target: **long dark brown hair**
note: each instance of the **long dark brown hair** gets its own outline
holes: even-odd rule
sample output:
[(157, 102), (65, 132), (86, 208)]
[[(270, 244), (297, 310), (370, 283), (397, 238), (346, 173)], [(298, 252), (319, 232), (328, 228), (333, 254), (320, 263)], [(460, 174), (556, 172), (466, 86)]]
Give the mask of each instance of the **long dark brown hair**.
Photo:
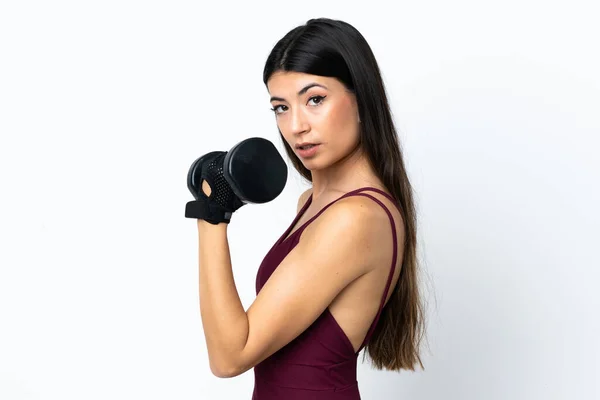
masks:
[[(405, 231), (404, 255), (399, 279), (389, 300), (386, 304), (364, 354), (368, 354), (377, 369), (397, 370), (406, 369), (414, 371), (417, 363), (424, 369), (420, 356), (420, 343), (425, 334), (424, 307), (418, 282), (417, 235), (417, 218), (413, 197), (413, 190), (406, 172), (401, 149), (378, 64), (368, 43), (358, 30), (346, 22), (325, 18), (309, 19), (305, 24), (293, 29), (277, 42), (268, 57), (264, 68), (263, 79), (265, 86), (272, 74), (278, 71), (290, 71), (337, 78), (356, 97), (361, 124), (359, 143), (379, 177), (401, 208)], [(282, 141), (295, 169), (308, 181), (312, 182), (311, 173), (302, 163), (280, 133)]]

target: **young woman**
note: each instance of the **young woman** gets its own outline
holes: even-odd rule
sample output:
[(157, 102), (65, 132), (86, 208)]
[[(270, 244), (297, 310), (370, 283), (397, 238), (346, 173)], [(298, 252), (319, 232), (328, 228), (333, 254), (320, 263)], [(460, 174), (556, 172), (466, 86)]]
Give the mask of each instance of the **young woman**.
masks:
[(313, 19), (289, 32), (277, 42), (267, 59), (263, 76), (277, 125), (287, 153), (297, 171), (312, 184), (299, 198), (297, 216), (265, 257), (258, 270), (256, 281), (257, 298), (245, 312), (235, 289), (226, 237), (227, 224), (211, 225), (199, 219), (201, 311), (212, 371), (219, 377), (233, 377), (253, 368), (255, 377), (253, 400), (290, 399), (360, 399), (356, 371), (358, 354), (365, 347), (376, 368), (390, 370), (413, 369), (417, 363), (424, 368), (418, 353), (424, 330), (423, 309), (418, 283), (416, 249), (416, 218), (412, 192), (378, 65), (366, 40), (353, 26), (340, 20)]

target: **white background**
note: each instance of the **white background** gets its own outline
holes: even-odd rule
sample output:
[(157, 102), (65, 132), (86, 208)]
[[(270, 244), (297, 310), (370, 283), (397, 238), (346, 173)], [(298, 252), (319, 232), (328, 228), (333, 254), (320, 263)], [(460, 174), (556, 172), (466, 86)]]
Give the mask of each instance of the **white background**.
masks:
[[(367, 38), (380, 64), (396, 121), (419, 212), (419, 254), (428, 309), (428, 344), (423, 350), (424, 371), (398, 373), (372, 370), (368, 362), (359, 365), (358, 377), (362, 398), (489, 400), (504, 399), (600, 399), (599, 291), (600, 163), (597, 158), (600, 128), (600, 65), (598, 13), (589, 2), (510, 1), (290, 2), (117, 1), (3, 1), (0, 11), (0, 399), (251, 399), (253, 371), (231, 379), (219, 379), (210, 373), (198, 304), (197, 228), (194, 220), (184, 218), (185, 203), (192, 199), (185, 182), (191, 161), (211, 150), (226, 150), (247, 137), (258, 136), (272, 140), (287, 161), (262, 80), (263, 63), (272, 47), (286, 32), (314, 17), (336, 18), (351, 23)], [(268, 204), (246, 206), (236, 212), (228, 229), (234, 273), (241, 300), (247, 309), (255, 297), (255, 274), (264, 255), (293, 219), (299, 194), (308, 187), (290, 165), (290, 176), (283, 194)]]

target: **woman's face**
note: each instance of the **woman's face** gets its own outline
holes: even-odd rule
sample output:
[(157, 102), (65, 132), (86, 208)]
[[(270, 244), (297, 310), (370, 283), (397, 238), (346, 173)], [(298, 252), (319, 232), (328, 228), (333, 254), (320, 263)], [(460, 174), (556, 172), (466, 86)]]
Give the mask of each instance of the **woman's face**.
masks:
[[(332, 164), (351, 153), (356, 148), (359, 138), (359, 118), (355, 95), (347, 91), (343, 84), (334, 78), (326, 77), (294, 72), (284, 72), (280, 71), (273, 74), (268, 81), (267, 85), (275, 115), (278, 128), (286, 141), (308, 170), (320, 169)], [(296, 145), (306, 142), (319, 145), (309, 154), (304, 154)]]

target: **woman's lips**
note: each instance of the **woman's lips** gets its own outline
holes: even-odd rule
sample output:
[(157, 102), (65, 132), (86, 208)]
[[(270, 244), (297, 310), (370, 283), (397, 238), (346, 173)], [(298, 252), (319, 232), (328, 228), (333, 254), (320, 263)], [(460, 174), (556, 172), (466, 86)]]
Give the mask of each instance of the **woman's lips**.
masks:
[(297, 149), (297, 152), (301, 157), (306, 158), (314, 156), (317, 152), (320, 147), (320, 144), (316, 144), (309, 148), (305, 150), (304, 150), (300, 148)]

